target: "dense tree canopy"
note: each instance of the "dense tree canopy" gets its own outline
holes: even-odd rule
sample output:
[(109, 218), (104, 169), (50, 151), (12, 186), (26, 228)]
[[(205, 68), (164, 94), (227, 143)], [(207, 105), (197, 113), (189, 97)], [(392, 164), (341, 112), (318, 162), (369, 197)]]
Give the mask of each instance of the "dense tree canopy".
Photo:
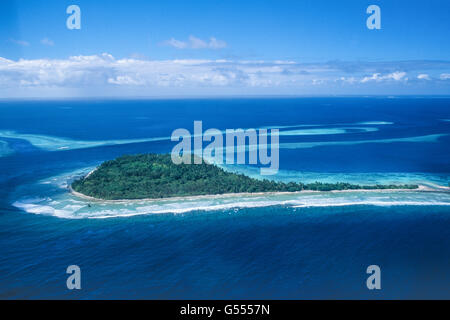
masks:
[(211, 164), (191, 165), (185, 164), (177, 165), (172, 162), (170, 155), (162, 154), (143, 154), (141, 155), (126, 155), (113, 160), (104, 162), (100, 167), (87, 177), (75, 181), (72, 185), (73, 190), (95, 198), (108, 200), (131, 199), (162, 198), (184, 196), (222, 194), (229, 193), (282, 192), (292, 192), (306, 190), (328, 191), (337, 190), (380, 189), (416, 189), (418, 185), (378, 185), (364, 186), (346, 183), (325, 183), (317, 182), (309, 184), (298, 182), (283, 183), (270, 180), (258, 180), (241, 174), (231, 173)]

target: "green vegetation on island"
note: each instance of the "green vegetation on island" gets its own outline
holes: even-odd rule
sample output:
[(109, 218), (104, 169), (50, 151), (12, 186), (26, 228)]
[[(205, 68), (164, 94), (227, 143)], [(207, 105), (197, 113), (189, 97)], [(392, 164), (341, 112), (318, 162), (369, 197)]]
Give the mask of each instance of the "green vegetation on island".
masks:
[(113, 160), (104, 162), (101, 166), (89, 175), (73, 182), (72, 189), (84, 195), (105, 200), (113, 200), (159, 198), (236, 193), (283, 192), (293, 192), (309, 190), (319, 191), (375, 189), (417, 189), (418, 185), (359, 185), (347, 183), (324, 183), (318, 182), (307, 184), (296, 182), (283, 183), (265, 179), (261, 180), (252, 178), (241, 174), (227, 172), (215, 165), (209, 164), (194, 165), (184, 164), (177, 165), (172, 162), (170, 154), (143, 154), (141, 155), (126, 155)]

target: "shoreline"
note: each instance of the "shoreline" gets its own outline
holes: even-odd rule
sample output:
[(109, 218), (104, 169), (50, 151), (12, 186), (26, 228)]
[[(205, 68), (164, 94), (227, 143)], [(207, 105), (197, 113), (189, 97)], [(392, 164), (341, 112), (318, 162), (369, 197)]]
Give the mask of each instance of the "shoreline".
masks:
[(110, 200), (100, 199), (85, 195), (76, 191), (69, 185), (68, 189), (71, 194), (79, 198), (95, 202), (112, 203), (132, 203), (146, 201), (144, 202), (171, 201), (180, 201), (195, 200), (223, 198), (244, 197), (274, 196), (281, 195), (291, 195), (313, 193), (341, 193), (364, 192), (382, 193), (385, 192), (443, 192), (447, 193), (450, 192), (450, 188), (446, 187), (434, 188), (423, 185), (419, 185), (418, 189), (368, 189), (346, 190), (321, 191), (311, 190), (307, 190), (292, 192), (270, 192), (248, 193), (237, 193), (215, 194), (205, 195), (183, 196), (160, 198), (127, 199)]

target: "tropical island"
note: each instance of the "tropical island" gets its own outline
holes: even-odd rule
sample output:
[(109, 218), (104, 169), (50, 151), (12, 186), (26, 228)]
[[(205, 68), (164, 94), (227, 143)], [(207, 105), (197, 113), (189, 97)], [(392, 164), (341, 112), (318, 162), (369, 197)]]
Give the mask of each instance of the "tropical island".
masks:
[(417, 189), (419, 185), (361, 185), (346, 183), (324, 183), (318, 182), (306, 184), (299, 182), (291, 182), (285, 183), (266, 179), (262, 180), (249, 177), (245, 175), (228, 172), (215, 165), (206, 163), (195, 165), (183, 164), (177, 165), (173, 163), (169, 154), (141, 154), (139, 155), (126, 155), (103, 163), (88, 175), (73, 182), (70, 189), (76, 193), (100, 200), (126, 200), (155, 199), (179, 197), (247, 193), (318, 191), (356, 190), (412, 189)]

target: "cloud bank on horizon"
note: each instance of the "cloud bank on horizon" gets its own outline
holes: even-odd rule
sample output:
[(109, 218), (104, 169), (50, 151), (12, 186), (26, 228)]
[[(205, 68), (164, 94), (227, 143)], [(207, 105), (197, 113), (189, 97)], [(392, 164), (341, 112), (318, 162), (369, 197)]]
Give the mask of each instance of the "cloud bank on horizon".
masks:
[(98, 55), (82, 56), (73, 56), (66, 59), (20, 59), (16, 61), (0, 57), (0, 93), (2, 97), (20, 97), (109, 96), (127, 96), (131, 95), (144, 96), (213, 95), (252, 94), (270, 95), (287, 94), (291, 95), (314, 94), (351, 94), (357, 92), (361, 94), (398, 94), (412, 92), (420, 94), (421, 90), (442, 94), (450, 92), (450, 61), (353, 62), (335, 61), (320, 63), (304, 63), (293, 61), (235, 60), (221, 59), (212, 60), (204, 59), (190, 59), (156, 60), (129, 58), (118, 59), (107, 53)]
[(280, 95), (442, 95), (450, 93), (450, 43), (448, 39), (450, 2), (440, 0), (416, 1), (406, 0), (376, 0), (379, 13), (373, 26), (367, 3), (356, 0), (343, 1), (323, 0), (309, 1), (269, 0), (257, 3), (234, 0), (222, 1), (196, 0), (194, 4), (180, 0), (158, 1), (130, 0), (126, 2), (101, 0), (76, 0), (77, 11), (67, 11), (69, 4), (58, 0), (33, 1), (17, 0), (1, 0), (0, 5), (0, 98), (35, 97), (106, 97), (110, 96), (137, 97)]
[(215, 37), (210, 37), (209, 41), (205, 41), (194, 36), (190, 34), (188, 41), (183, 41), (172, 38), (161, 43), (164, 45), (179, 49), (222, 49), (227, 47), (227, 43), (225, 41), (216, 39)]

